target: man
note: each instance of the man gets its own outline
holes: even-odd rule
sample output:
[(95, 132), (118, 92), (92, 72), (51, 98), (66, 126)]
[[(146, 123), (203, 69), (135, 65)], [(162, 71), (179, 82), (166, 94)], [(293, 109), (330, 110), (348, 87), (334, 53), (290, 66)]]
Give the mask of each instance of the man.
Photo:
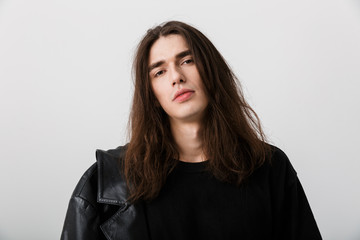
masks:
[(182, 22), (172, 21), (149, 30), (139, 44), (134, 62), (135, 88), (130, 120), (131, 138), (128, 145), (112, 150), (97, 152), (97, 162), (84, 175), (78, 184), (71, 198), (62, 234), (62, 239), (275, 239), (322, 239), (304, 192), (295, 172), (286, 156), (280, 149), (267, 144), (256, 114), (245, 101), (237, 80), (221, 55), (207, 38), (196, 29)]

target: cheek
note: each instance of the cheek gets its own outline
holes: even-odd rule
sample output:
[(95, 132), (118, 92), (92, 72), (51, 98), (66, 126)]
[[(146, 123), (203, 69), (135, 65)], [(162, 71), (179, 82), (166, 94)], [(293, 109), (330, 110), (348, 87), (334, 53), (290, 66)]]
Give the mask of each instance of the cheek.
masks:
[(150, 83), (151, 89), (156, 98), (158, 97), (158, 95), (159, 89), (158, 91), (159, 88), (156, 83), (156, 81), (151, 81), (151, 85)]
[(157, 83), (158, 82), (152, 82), (151, 86), (152, 88), (153, 93), (157, 101), (158, 104), (159, 102), (162, 106), (164, 104), (165, 100), (164, 101), (166, 94), (165, 96), (166, 91), (162, 85)]

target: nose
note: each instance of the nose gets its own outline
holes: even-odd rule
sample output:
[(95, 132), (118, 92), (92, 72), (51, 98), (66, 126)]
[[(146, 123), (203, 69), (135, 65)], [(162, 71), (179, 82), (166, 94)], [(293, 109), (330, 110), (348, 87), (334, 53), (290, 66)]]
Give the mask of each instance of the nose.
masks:
[(185, 81), (185, 79), (179, 67), (174, 66), (176, 67), (172, 67), (170, 71), (171, 71), (171, 81), (173, 86), (175, 86), (177, 84), (184, 83)]

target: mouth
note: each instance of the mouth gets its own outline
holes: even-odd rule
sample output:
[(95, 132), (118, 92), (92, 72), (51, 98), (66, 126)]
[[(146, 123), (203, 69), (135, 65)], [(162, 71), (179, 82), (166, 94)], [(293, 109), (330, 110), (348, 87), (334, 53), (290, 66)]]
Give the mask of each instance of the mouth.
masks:
[(179, 102), (183, 102), (187, 100), (193, 95), (195, 91), (190, 89), (182, 89), (178, 91), (177, 91), (174, 96), (173, 101)]

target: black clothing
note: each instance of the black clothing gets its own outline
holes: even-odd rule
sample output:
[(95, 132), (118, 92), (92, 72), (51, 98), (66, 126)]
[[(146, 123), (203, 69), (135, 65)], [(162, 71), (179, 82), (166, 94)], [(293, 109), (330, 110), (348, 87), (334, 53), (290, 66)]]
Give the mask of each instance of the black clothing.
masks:
[(61, 238), (65, 240), (70, 239), (139, 239), (143, 240), (150, 239), (156, 240), (163, 239), (262, 239), (286, 240), (299, 239), (314, 240), (321, 239), (320, 234), (304, 192), (294, 170), (285, 154), (279, 149), (274, 147), (274, 151), (271, 163), (267, 163), (254, 172), (247, 182), (240, 187), (220, 182), (204, 169), (207, 162), (199, 163), (186, 163), (180, 162), (173, 172), (169, 176), (165, 185), (156, 199), (148, 202), (142, 202), (132, 205), (126, 202), (127, 194), (125, 182), (119, 173), (117, 165), (118, 159), (123, 157), (126, 147), (120, 147), (114, 150), (105, 151), (97, 150), (97, 162), (83, 176), (75, 189), (70, 201)]

